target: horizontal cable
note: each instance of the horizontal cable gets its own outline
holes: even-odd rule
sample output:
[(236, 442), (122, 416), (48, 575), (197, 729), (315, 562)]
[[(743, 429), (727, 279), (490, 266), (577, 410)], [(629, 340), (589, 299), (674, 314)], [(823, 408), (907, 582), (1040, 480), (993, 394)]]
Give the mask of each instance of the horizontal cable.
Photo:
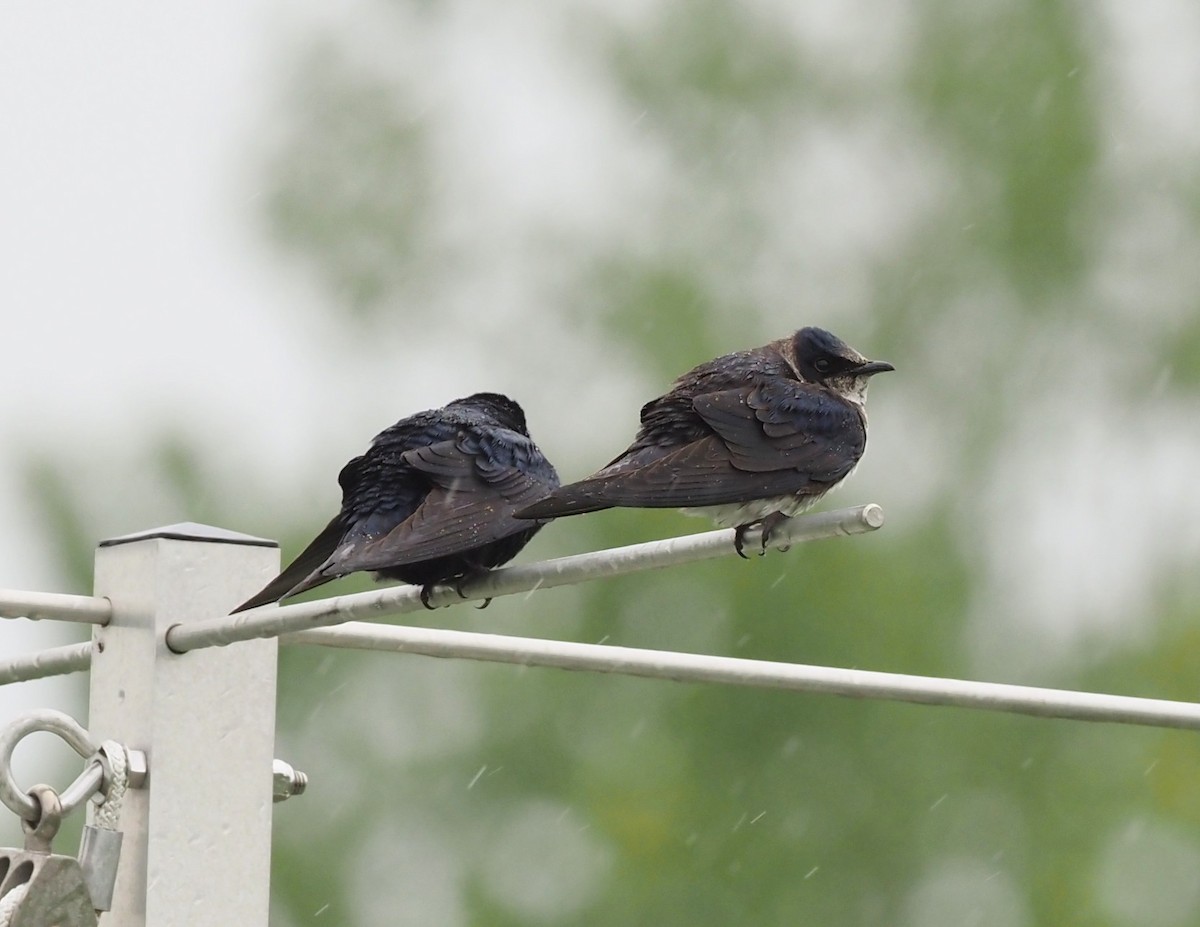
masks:
[(283, 643), (398, 652), (435, 657), (464, 659), (606, 673), (689, 682), (714, 683), (987, 710), (1066, 719), (1200, 730), (1200, 704), (1054, 689), (682, 653), (424, 628), (353, 622), (334, 628), (320, 628), (282, 636)]
[(0, 618), (14, 618), (45, 619), (104, 625), (110, 621), (112, 610), (111, 604), (107, 598), (62, 594), (31, 592), (15, 590), (0, 590)]
[[(716, 683), (936, 705), (944, 705), (1057, 718), (1200, 730), (1200, 704), (992, 683), (617, 647), (454, 631), (352, 622), (336, 628), (322, 628), (283, 635), (281, 643), (396, 652), (435, 657), (464, 659), (695, 682)], [(55, 648), (0, 664), (0, 685), (87, 669), (91, 659), (91, 643)]]
[[(463, 584), (460, 594), (451, 587), (438, 587), (429, 597), (430, 605), (443, 606), (548, 588), (736, 554), (732, 528), (592, 552), (527, 565), (500, 569)], [(233, 615), (170, 627), (165, 635), (168, 648), (180, 652), (333, 625), (360, 618), (375, 619), (423, 610), (418, 586), (398, 586), (370, 592), (341, 596), (288, 606), (264, 606)], [(883, 525), (883, 511), (877, 504), (866, 505), (805, 516), (786, 521), (773, 530), (768, 546), (781, 550), (800, 542), (872, 532)], [(746, 532), (746, 548), (751, 551), (760, 544), (758, 531)]]
[(92, 642), (81, 643), (51, 648), (35, 653), (12, 658), (0, 663), (0, 685), (83, 671), (90, 667), (92, 656)]

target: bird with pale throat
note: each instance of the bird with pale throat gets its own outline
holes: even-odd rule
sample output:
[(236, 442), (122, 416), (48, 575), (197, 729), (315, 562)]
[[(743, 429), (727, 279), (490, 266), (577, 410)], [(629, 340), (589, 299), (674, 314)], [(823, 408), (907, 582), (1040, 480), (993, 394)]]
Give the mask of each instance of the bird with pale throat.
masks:
[(807, 326), (790, 335), (758, 348), (727, 354), (701, 364), (677, 378), (668, 392), (642, 406), (640, 427), (632, 445), (591, 476), (551, 491), (546, 497), (515, 512), (516, 517), (542, 520), (618, 507), (673, 508), (710, 516), (719, 526), (736, 528), (734, 546), (742, 557), (747, 529), (759, 528), (763, 552), (773, 532), (783, 521), (808, 509), (853, 472), (864, 454), (867, 434), (866, 397), (869, 381), (877, 374), (894, 370), (890, 363), (871, 360), (828, 331)]

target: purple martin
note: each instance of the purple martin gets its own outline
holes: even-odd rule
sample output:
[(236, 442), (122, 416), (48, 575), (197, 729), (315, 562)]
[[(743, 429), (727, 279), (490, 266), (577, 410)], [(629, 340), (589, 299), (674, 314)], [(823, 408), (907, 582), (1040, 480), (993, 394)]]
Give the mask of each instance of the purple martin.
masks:
[(264, 589), (235, 609), (234, 613), (286, 598), (357, 571), (372, 571), (379, 577), (423, 586), (421, 600), (428, 608), (428, 595), (435, 583), (460, 583), (511, 560), (546, 522), (515, 519), (514, 511), (539, 499), (560, 484), (556, 471), (529, 436), (522, 407), (502, 394), (478, 393), (439, 408), (410, 415), (376, 436), (366, 453), (350, 461), (337, 477), (343, 493), (341, 511), (292, 563)]
[(613, 507), (678, 508), (712, 517), (720, 526), (736, 528), (735, 547), (743, 557), (744, 533), (749, 527), (761, 527), (763, 551), (773, 529), (784, 520), (805, 510), (852, 473), (865, 450), (867, 425), (864, 401), (871, 376), (895, 369), (887, 362), (871, 361), (826, 330), (808, 326), (787, 337), (758, 348), (725, 355), (699, 365), (678, 378), (667, 393), (647, 403), (640, 411), (641, 426), (633, 443), (606, 466), (585, 479), (560, 488), (516, 513), (519, 518), (544, 519), (591, 512)]

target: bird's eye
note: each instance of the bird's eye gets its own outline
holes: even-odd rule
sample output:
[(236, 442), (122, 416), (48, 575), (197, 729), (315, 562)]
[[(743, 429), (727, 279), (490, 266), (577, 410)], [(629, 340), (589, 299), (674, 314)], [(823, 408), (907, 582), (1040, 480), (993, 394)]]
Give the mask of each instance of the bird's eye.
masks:
[(828, 373), (832, 367), (832, 361), (828, 358), (823, 357), (814, 361), (814, 368), (821, 373)]

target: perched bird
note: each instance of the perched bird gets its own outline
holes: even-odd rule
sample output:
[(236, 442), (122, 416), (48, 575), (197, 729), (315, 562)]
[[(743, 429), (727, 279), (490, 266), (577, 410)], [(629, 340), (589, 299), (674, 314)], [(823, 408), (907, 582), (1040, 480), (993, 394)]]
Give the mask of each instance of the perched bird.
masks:
[(594, 475), (560, 488), (516, 513), (518, 518), (545, 519), (617, 507), (678, 508), (712, 517), (722, 527), (736, 527), (735, 548), (743, 558), (744, 533), (749, 527), (761, 527), (763, 551), (773, 528), (785, 519), (804, 511), (851, 473), (865, 450), (867, 421), (864, 405), (869, 378), (878, 373), (895, 370), (890, 363), (871, 361), (826, 330), (809, 326), (760, 348), (720, 356), (681, 375), (666, 394), (647, 403), (640, 412), (641, 426), (632, 445)]
[(538, 500), (560, 484), (555, 469), (529, 437), (522, 408), (508, 397), (493, 393), (478, 393), (436, 409), (418, 413), (401, 420), (377, 436), (366, 453), (350, 461), (338, 475), (343, 494), (341, 511), (306, 549), (264, 589), (235, 609), (234, 613), (288, 597), (357, 571), (374, 571), (378, 577), (422, 585), (421, 600), (426, 606), (433, 583), (460, 583), (513, 559), (545, 522), (515, 519), (514, 510)]

